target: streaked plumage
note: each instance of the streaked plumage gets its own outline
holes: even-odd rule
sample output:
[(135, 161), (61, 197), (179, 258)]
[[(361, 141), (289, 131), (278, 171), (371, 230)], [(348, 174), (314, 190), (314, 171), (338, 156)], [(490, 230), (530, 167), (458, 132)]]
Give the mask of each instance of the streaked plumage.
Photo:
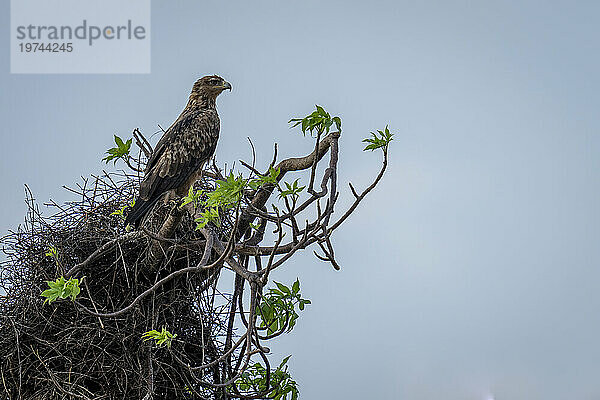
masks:
[(188, 193), (189, 188), (199, 176), (203, 166), (214, 154), (219, 136), (220, 122), (216, 107), (216, 98), (225, 89), (231, 89), (231, 85), (218, 76), (214, 75), (204, 77), (195, 82), (186, 107), (178, 118), (167, 130), (157, 144), (146, 166), (144, 178), (140, 186), (140, 191), (134, 206), (127, 216), (125, 224), (132, 224), (138, 227), (143, 218), (152, 208), (154, 204), (168, 192), (180, 197)]

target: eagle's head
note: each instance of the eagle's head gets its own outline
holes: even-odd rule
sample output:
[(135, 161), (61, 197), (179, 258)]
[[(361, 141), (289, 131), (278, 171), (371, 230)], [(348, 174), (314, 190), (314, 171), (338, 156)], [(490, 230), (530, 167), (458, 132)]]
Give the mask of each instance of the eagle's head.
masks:
[(231, 90), (232, 88), (231, 84), (227, 82), (222, 78), (216, 75), (212, 75), (208, 76), (205, 76), (197, 80), (194, 85), (190, 97), (207, 98), (213, 100), (223, 91), (227, 89)]

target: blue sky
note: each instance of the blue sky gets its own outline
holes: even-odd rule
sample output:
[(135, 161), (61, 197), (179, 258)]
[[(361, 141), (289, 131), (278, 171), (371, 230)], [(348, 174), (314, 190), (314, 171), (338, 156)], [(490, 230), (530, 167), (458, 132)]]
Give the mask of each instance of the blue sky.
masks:
[[(189, 1), (152, 3), (152, 73), (147, 75), (9, 75), (8, 1), (0, 15), (6, 33), (0, 40), (1, 51), (7, 56), (0, 59), (1, 179), (3, 190), (0, 220), (3, 232), (23, 221), (23, 184), (28, 183), (39, 199), (69, 200), (61, 186), (106, 167), (100, 161), (114, 134), (127, 135), (137, 126), (147, 133), (156, 131), (157, 124), (168, 126), (182, 110), (194, 79), (215, 72), (232, 82), (234, 90), (218, 98), (222, 127), (217, 159), (229, 163), (251, 155), (245, 137), (250, 136), (259, 151), (258, 165), (269, 163), (273, 141), (279, 143), (281, 157), (307, 153), (313, 144), (288, 128), (287, 119), (308, 113), (316, 102), (344, 119), (339, 178), (363, 187), (378, 170), (378, 154), (362, 153), (360, 139), (388, 124), (395, 133), (388, 176), (334, 240), (342, 270), (338, 273), (306, 252), (274, 278), (289, 282), (300, 276), (304, 294), (313, 301), (292, 334), (269, 346), (280, 356), (293, 354), (289, 367), (301, 386), (302, 398), (452, 399), (600, 399), (600, 360), (599, 229), (599, 51), (597, 2), (334, 1), (272, 2)], [(345, 191), (341, 203), (350, 200)]]

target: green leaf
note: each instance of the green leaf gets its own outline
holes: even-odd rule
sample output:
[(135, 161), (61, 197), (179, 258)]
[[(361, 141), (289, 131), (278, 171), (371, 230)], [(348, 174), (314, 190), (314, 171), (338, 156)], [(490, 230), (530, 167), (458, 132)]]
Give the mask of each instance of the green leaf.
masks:
[(310, 122), (310, 120), (309, 119), (306, 119), (302, 120), (302, 130), (303, 134), (306, 134), (306, 132), (309, 126)]
[(278, 368), (280, 370), (285, 366), (287, 362), (291, 357), (291, 355), (290, 355), (286, 357), (285, 357), (280, 364)]
[(275, 282), (276, 286), (284, 293), (289, 294), (291, 293), (289, 288), (286, 286), (278, 282)]
[(337, 116), (332, 119), (332, 120), (336, 125), (337, 130), (340, 132), (341, 132), (341, 119)]

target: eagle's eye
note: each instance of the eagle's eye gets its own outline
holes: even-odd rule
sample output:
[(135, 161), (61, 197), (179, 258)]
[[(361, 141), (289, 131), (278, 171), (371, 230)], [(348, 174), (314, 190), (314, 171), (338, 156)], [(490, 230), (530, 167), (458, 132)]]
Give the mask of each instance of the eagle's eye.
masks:
[(215, 86), (219, 85), (220, 83), (221, 82), (217, 79), (213, 79), (209, 81), (210, 85)]

